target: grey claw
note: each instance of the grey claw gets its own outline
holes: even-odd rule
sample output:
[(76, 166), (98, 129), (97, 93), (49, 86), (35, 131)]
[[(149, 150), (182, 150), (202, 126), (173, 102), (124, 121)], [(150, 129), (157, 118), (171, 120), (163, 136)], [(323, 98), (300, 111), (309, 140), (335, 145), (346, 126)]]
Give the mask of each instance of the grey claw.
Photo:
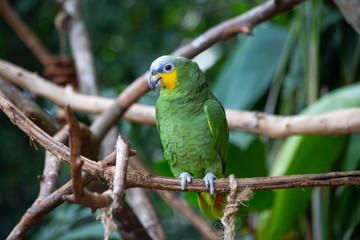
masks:
[(205, 182), (206, 187), (207, 189), (209, 185), (210, 187), (210, 193), (213, 200), (214, 190), (214, 179), (218, 179), (215, 175), (211, 173), (207, 173), (204, 178), (203, 178)]
[(191, 176), (192, 175), (186, 172), (182, 172), (179, 176), (178, 178), (182, 179), (181, 180), (181, 189), (184, 190), (185, 190), (186, 186), (186, 182), (190, 183), (191, 182), (193, 177)]

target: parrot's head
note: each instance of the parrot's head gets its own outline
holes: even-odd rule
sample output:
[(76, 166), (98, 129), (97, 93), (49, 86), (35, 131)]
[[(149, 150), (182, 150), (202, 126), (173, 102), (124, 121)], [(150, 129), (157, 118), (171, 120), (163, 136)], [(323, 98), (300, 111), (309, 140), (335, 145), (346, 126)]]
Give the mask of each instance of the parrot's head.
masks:
[(184, 89), (188, 89), (194, 87), (194, 84), (201, 84), (195, 81), (201, 72), (198, 66), (198, 64), (186, 58), (168, 55), (157, 58), (151, 65), (149, 77), (148, 82), (149, 87), (153, 90), (156, 88), (165, 88), (171, 91), (175, 90)]

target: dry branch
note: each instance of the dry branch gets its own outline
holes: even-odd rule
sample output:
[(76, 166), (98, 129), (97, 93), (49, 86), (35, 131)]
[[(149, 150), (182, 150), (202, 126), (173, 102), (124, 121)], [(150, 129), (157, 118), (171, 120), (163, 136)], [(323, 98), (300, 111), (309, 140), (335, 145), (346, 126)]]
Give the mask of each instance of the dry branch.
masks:
[(73, 194), (64, 196), (66, 201), (72, 202), (86, 206), (91, 208), (93, 213), (96, 209), (105, 207), (109, 205), (113, 200), (111, 196), (106, 194), (101, 194), (89, 192), (83, 189), (84, 185), (82, 179), (82, 166), (84, 162), (81, 159), (81, 137), (79, 124), (74, 114), (68, 105), (66, 109), (66, 116), (68, 123), (70, 135), (71, 159), (71, 168), (72, 182)]
[[(353, 185), (360, 184), (360, 171), (351, 171), (347, 172), (336, 172), (321, 174), (311, 174), (274, 177), (249, 178), (237, 179), (238, 185), (238, 189), (240, 190), (246, 187), (253, 191), (276, 189), (299, 188), (307, 187)], [(41, 130), (33, 123), (5, 97), (0, 90), (0, 107), (12, 122), (44, 147), (63, 161), (70, 163), (70, 158), (69, 149), (65, 146), (57, 142), (52, 138)], [(181, 191), (180, 179), (155, 176), (130, 169), (128, 169), (126, 183), (127, 188), (138, 187), (153, 189), (175, 191)], [(114, 167), (111, 166), (103, 168), (104, 167), (101, 163), (97, 163), (82, 156), (80, 160), (84, 161), (83, 171), (95, 177), (108, 182), (113, 179)], [(194, 179), (190, 185), (189, 183), (184, 191), (201, 192), (208, 192), (202, 179)], [(226, 193), (230, 191), (229, 186), (228, 179), (220, 179), (214, 181), (215, 192), (220, 193)]]
[[(294, 175), (271, 177), (241, 178), (237, 179), (238, 187), (238, 191), (242, 190), (246, 187), (253, 191), (283, 189), (294, 188), (317, 187), (323, 187), (327, 186), (332, 187), (346, 185), (356, 185), (360, 184), (360, 171), (349, 171), (347, 172), (334, 172), (318, 174), (312, 174)], [(182, 191), (181, 188), (180, 179), (146, 175), (134, 171), (129, 173), (127, 180), (127, 187), (142, 187), (142, 188), (176, 191)], [(193, 179), (191, 183), (187, 185), (184, 191), (197, 192), (208, 192), (209, 190), (205, 186), (203, 179)], [(230, 190), (228, 179), (224, 178), (222, 179), (214, 180), (214, 188), (216, 193), (228, 193)]]
[(238, 16), (225, 21), (211, 28), (196, 38), (188, 44), (179, 48), (172, 53), (174, 55), (185, 56), (183, 57), (191, 58), (195, 57), (195, 56), (221, 40), (224, 40), (229, 38), (240, 33), (244, 33), (247, 34), (251, 33), (251, 29), (255, 26), (279, 14), (287, 11), (293, 8), (305, 0), (270, 0)]
[(113, 191), (116, 196), (119, 203), (119, 205), (120, 211), (123, 207), (125, 197), (126, 183), (126, 177), (129, 159), (129, 153), (131, 145), (129, 141), (125, 138), (123, 136), (119, 135), (116, 144), (116, 162), (114, 176), (113, 187)]
[[(317, 115), (287, 116), (278, 116), (257, 112), (231, 110), (227, 109), (226, 111), (229, 127), (233, 129), (247, 131), (275, 138), (281, 138), (293, 135), (312, 135), (316, 134), (331, 135), (351, 134), (360, 132), (360, 119), (356, 116), (360, 116), (360, 108), (354, 108), (350, 109), (344, 109)], [(39, 76), (5, 61), (0, 60), (0, 74), (6, 77), (18, 85), (27, 89), (34, 94), (48, 99), (58, 105), (64, 107), (69, 104), (76, 111), (94, 114), (98, 114), (102, 112), (113, 104), (115, 100), (111, 99), (80, 94), (49, 82)], [(124, 119), (144, 124), (155, 126), (155, 107), (138, 104), (133, 104), (124, 115)]]

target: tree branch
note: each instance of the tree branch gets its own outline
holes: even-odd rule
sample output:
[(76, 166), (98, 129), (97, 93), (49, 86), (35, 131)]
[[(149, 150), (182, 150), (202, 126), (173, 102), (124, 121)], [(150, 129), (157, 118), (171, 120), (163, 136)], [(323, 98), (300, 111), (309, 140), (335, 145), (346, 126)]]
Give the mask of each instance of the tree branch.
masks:
[[(360, 114), (360, 108), (353, 108), (349, 109), (344, 109), (317, 115), (285, 116), (277, 116), (259, 112), (255, 112), (232, 110), (227, 109), (226, 111), (229, 127), (231, 129), (241, 130), (255, 133), (275, 138), (281, 138), (293, 135), (312, 135), (316, 134), (331, 135), (350, 134), (360, 132), (360, 119), (356, 117)], [(109, 108), (114, 102), (114, 100), (105, 98), (80, 94), (55, 85), (28, 71), (5, 61), (0, 60), (0, 74), (6, 77), (18, 85), (27, 89), (34, 94), (48, 99), (58, 105), (64, 107), (68, 104), (77, 111), (98, 114)], [(133, 104), (124, 115), (124, 119), (144, 124), (155, 126), (155, 107), (138, 104)]]
[[(40, 186), (40, 190), (39, 194), (38, 199), (42, 199), (46, 197), (56, 190), (58, 183), (61, 170), (61, 161), (48, 151), (46, 151), (45, 156), (45, 162), (44, 167), (43, 174), (41, 177)], [(68, 139), (67, 128), (62, 128), (59, 132), (54, 135), (54, 140), (65, 144)], [(37, 201), (36, 199), (35, 202)]]
[(227, 20), (211, 28), (196, 38), (188, 44), (177, 49), (171, 54), (176, 55), (183, 56), (187, 58), (192, 58), (221, 40), (224, 40), (229, 38), (240, 33), (244, 33), (249, 34), (252, 28), (257, 25), (279, 14), (287, 11), (293, 8), (305, 0), (270, 0), (236, 17)]
[(114, 177), (113, 186), (113, 190), (114, 194), (118, 197), (120, 211), (122, 210), (124, 202), (125, 197), (126, 183), (126, 176), (128, 167), (129, 153), (131, 145), (131, 144), (127, 139), (120, 135), (119, 134), (116, 144), (116, 161)]
[[(247, 187), (253, 191), (271, 190), (280, 189), (315, 187), (333, 187), (345, 185), (356, 185), (360, 184), (360, 171), (349, 171), (347, 172), (335, 172), (316, 174), (290, 175), (285, 176), (269, 177), (242, 178), (236, 179), (238, 186), (238, 191), (240, 191)], [(182, 191), (181, 188), (180, 179), (162, 177), (147, 175), (137, 172), (132, 172), (127, 179), (127, 187), (140, 187), (154, 190), (155, 189), (173, 191)], [(185, 191), (196, 192), (208, 192), (209, 190), (205, 186), (203, 179), (193, 179), (191, 183), (187, 185)], [(226, 193), (230, 192), (229, 181), (226, 177), (221, 179), (214, 180), (214, 188), (216, 193)]]
[[(353, 171), (349, 172), (337, 172), (322, 174), (311, 174), (276, 177), (250, 178), (237, 179), (239, 188), (249, 187), (253, 191), (276, 189), (297, 188), (321, 186), (329, 186), (352, 185), (360, 183), (360, 171)], [(69, 150), (66, 146), (55, 141), (55, 140), (40, 129), (33, 123), (5, 97), (0, 90), (0, 107), (13, 123), (19, 127), (33, 139), (37, 141), (45, 148), (51, 152), (63, 161), (70, 163), (71, 161)], [(128, 169), (126, 185), (128, 188), (137, 187), (152, 189), (176, 191), (181, 191), (180, 179), (152, 176), (149, 174), (130, 169)], [(113, 178), (114, 170), (114, 166), (104, 167), (101, 163), (97, 163), (82, 156), (80, 160), (84, 161), (83, 170), (87, 173), (108, 182)], [(208, 192), (202, 179), (194, 179), (192, 183), (187, 185), (185, 191), (200, 192)], [(215, 185), (215, 192), (220, 193), (224, 193), (229, 192), (228, 179), (220, 179), (214, 181)]]
[(81, 159), (81, 137), (79, 124), (74, 114), (68, 105), (66, 109), (66, 117), (68, 122), (70, 135), (71, 159), (71, 170), (72, 182), (73, 194), (64, 196), (66, 201), (72, 202), (86, 206), (91, 208), (94, 213), (96, 209), (105, 207), (109, 205), (113, 200), (111, 196), (106, 194), (101, 194), (85, 191), (82, 176), (82, 166), (84, 162)]
[[(238, 185), (238, 189), (240, 190), (246, 187), (253, 191), (276, 189), (299, 188), (307, 187), (330, 186), (353, 185), (360, 184), (360, 171), (351, 171), (347, 172), (336, 172), (321, 174), (315, 174), (295, 175), (275, 177), (247, 178), (237, 179)], [(57, 142), (45, 133), (34, 124), (5, 97), (0, 90), (0, 107), (13, 123), (19, 127), (33, 139), (37, 141), (45, 148), (51, 152), (63, 161), (70, 163), (70, 158), (69, 149), (65, 146)], [(126, 184), (127, 188), (138, 187), (153, 189), (173, 191), (181, 191), (180, 179), (155, 176), (130, 169), (127, 174)], [(84, 161), (83, 170), (87, 173), (105, 181), (110, 181), (113, 177), (114, 171), (114, 167), (104, 167), (101, 163), (97, 163), (82, 156), (80, 160)], [(184, 191), (201, 192), (207, 192), (209, 191), (205, 186), (203, 179), (194, 179), (190, 185), (189, 183)], [(215, 187), (215, 192), (220, 193), (226, 193), (230, 191), (229, 186), (228, 179), (219, 179), (214, 181)]]

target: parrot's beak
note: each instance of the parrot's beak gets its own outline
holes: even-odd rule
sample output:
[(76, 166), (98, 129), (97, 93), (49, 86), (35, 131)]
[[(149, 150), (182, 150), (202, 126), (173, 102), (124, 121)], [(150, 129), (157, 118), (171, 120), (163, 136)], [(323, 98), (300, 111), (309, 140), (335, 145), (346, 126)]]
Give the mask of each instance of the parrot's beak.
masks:
[(155, 88), (160, 88), (164, 86), (164, 84), (163, 79), (159, 76), (160, 75), (153, 72), (149, 74), (148, 83), (149, 86), (151, 90), (155, 91)]

